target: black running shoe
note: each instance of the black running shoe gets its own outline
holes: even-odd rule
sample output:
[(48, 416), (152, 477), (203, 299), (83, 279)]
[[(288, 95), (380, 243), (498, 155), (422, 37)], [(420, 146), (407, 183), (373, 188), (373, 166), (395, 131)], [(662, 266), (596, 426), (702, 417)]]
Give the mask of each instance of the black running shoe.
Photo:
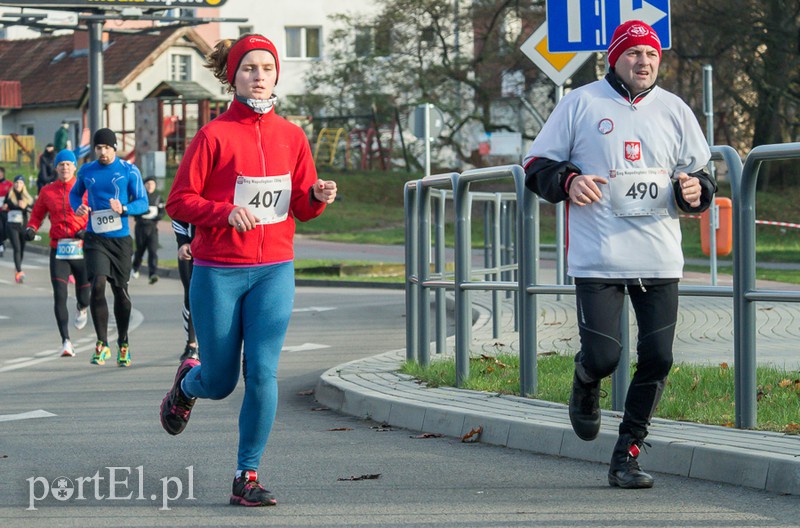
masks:
[(569, 415), (572, 426), (577, 436), (586, 441), (590, 441), (595, 439), (599, 433), (601, 422), (601, 413), (599, 404), (600, 394), (600, 381), (589, 384), (583, 383), (578, 377), (577, 373), (574, 373), (573, 384), (571, 396), (569, 402)]
[(199, 360), (199, 355), (197, 346), (192, 346), (186, 345), (184, 351), (180, 357), (178, 362), (182, 363), (187, 359), (195, 359)]
[(642, 470), (637, 459), (643, 445), (650, 445), (627, 434), (621, 434), (618, 439), (613, 452), (608, 477), (609, 486), (627, 489), (641, 489), (652, 488), (654, 484), (654, 478)]
[(160, 409), (160, 419), (162, 427), (171, 435), (178, 435), (184, 430), (188, 422), (192, 408), (197, 398), (187, 398), (180, 387), (181, 382), (188, 372), (195, 366), (201, 363), (195, 359), (187, 359), (181, 363), (175, 377), (171, 390), (167, 393), (162, 401)]
[(275, 497), (258, 482), (257, 471), (243, 471), (241, 476), (234, 479), (232, 487), (232, 493), (230, 497), (230, 504), (252, 507), (269, 506), (273, 506), (277, 504)]

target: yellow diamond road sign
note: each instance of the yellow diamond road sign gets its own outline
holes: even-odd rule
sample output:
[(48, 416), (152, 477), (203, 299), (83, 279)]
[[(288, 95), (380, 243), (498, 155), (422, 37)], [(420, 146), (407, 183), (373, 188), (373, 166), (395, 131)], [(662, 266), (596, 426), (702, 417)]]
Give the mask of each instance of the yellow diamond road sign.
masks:
[(543, 23), (521, 46), (521, 51), (558, 86), (563, 86), (568, 79), (579, 69), (588, 58), (594, 54), (593, 52), (549, 52), (547, 44), (547, 24)]

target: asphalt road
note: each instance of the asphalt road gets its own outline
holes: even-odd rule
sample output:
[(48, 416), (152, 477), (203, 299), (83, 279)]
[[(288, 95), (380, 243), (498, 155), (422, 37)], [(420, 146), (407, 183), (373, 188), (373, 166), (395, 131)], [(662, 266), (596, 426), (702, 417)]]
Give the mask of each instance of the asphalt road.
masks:
[[(458, 441), (453, 438), (418, 438), (419, 432), (390, 428), (323, 410), (308, 393), (324, 370), (354, 359), (405, 346), (403, 291), (335, 288), (299, 288), (278, 376), (281, 393), (277, 421), (260, 471), (261, 479), (276, 495), (280, 504), (275, 508), (247, 509), (226, 504), (236, 460), (237, 421), (243, 386), (222, 402), (199, 401), (186, 432), (172, 438), (159, 427), (158, 406), (173, 377), (183, 340), (180, 312), (180, 283), (166, 278), (151, 287), (142, 278), (130, 286), (135, 310), (130, 338), (134, 361), (130, 369), (88, 365), (94, 340), (92, 326), (72, 334), (80, 352), (76, 358), (60, 358), (45, 258), (31, 254), (26, 261), (27, 281), (22, 285), (14, 284), (10, 258), (0, 259), (0, 526), (227, 526), (257, 523), (272, 526), (326, 526), (592, 527), (613, 526), (696, 527), (800, 527), (800, 496), (783, 496), (667, 475), (657, 475), (656, 489), (630, 492), (612, 489), (606, 483), (607, 466)], [(380, 475), (374, 479), (348, 480), (365, 475)]]

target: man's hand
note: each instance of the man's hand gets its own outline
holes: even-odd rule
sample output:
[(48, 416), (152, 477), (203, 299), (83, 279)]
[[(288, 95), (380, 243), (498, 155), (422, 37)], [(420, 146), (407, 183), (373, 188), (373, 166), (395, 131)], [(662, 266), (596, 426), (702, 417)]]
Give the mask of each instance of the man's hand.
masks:
[(112, 210), (119, 214), (123, 214), (123, 206), (119, 200), (113, 198), (109, 200), (109, 204)]
[(599, 201), (602, 197), (602, 193), (598, 184), (603, 185), (608, 183), (607, 179), (600, 176), (592, 175), (577, 175), (572, 181), (569, 190), (569, 197), (572, 202), (579, 206), (584, 206)]
[(677, 175), (683, 199), (693, 208), (701, 206), (701, 199), (702, 189), (699, 178), (690, 176), (684, 172), (677, 173)]
[(90, 213), (91, 212), (91, 208), (86, 204), (82, 204), (76, 209), (75, 214), (78, 216), (84, 216)]
[(24, 237), (26, 241), (32, 241), (35, 239), (35, 235), (36, 233), (34, 229), (30, 227), (26, 227), (24, 234)]

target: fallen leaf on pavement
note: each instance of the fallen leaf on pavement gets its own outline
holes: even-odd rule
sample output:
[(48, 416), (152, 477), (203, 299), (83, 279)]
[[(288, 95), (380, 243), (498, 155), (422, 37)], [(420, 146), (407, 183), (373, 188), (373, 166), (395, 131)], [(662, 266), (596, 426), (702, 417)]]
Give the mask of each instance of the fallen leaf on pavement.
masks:
[(412, 436), (409, 438), (420, 439), (435, 438), (439, 438), (443, 436), (442, 434), (438, 433), (423, 433), (423, 434)]
[(312, 395), (314, 394), (314, 389), (310, 389), (302, 391), (301, 391), (296, 394), (303, 396)]
[(382, 432), (393, 431), (393, 430), (390, 425), (386, 423), (383, 423), (378, 426), (373, 426), (370, 428), (376, 430), (376, 432)]
[(330, 431), (335, 432), (340, 431), (351, 431), (354, 429), (347, 427), (341, 427), (339, 428), (332, 428), (327, 430)]
[(378, 479), (382, 474), (365, 474), (363, 475), (357, 476), (343, 477), (337, 478), (337, 481), (356, 481), (365, 480)]
[(482, 426), (478, 426), (478, 427), (471, 429), (467, 434), (462, 437), (462, 443), (471, 443), (478, 442), (480, 438), (482, 431)]
[(325, 407), (314, 407), (316, 408), (312, 408), (311, 411), (325, 411), (330, 410), (329, 408)]

